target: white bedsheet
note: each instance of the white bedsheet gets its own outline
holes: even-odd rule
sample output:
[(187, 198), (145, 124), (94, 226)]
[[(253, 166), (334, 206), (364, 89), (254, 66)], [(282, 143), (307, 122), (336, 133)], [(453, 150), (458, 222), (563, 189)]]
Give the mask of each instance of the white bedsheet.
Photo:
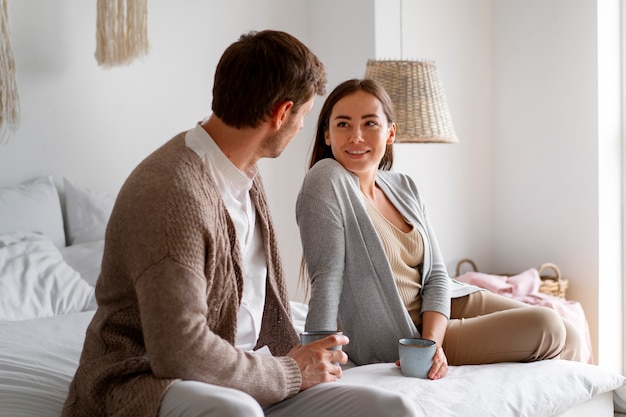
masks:
[(434, 381), (403, 377), (395, 364), (379, 364), (355, 367), (345, 371), (341, 383), (357, 383), (375, 386), (407, 394), (414, 399), (424, 417), (456, 417), (479, 416), (508, 417), (546, 417), (553, 416), (575, 405), (580, 404), (601, 393), (613, 390), (625, 384), (624, 377), (610, 373), (596, 366), (574, 362), (555, 360), (530, 363), (503, 363), (499, 364), (451, 367), (447, 376), (440, 380)]
[(73, 377), (81, 352), (86, 328), (93, 315), (93, 311), (77, 313), (40, 319), (0, 323), (0, 417), (59, 417), (67, 394), (69, 383)]
[[(625, 385), (624, 377), (607, 372), (596, 366), (562, 361), (546, 361), (530, 364), (510, 364), (452, 367), (448, 376), (438, 382), (403, 377), (394, 364), (381, 364), (357, 367), (345, 371), (341, 383), (364, 383), (403, 392), (415, 399), (425, 417), (463, 416), (532, 417), (551, 416), (600, 393)], [(0, 323), (0, 417), (58, 417), (60, 413), (82, 349), (84, 332), (94, 312), (85, 312), (40, 319)], [(294, 304), (296, 327), (301, 328), (306, 308)]]

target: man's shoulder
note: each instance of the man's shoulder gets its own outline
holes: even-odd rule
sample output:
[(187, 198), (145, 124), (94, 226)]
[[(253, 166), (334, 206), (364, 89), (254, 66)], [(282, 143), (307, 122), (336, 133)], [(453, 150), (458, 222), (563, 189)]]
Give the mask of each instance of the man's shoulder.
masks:
[(131, 199), (141, 195), (150, 200), (158, 200), (162, 205), (167, 202), (178, 201), (182, 198), (200, 202), (213, 195), (215, 187), (201, 158), (192, 150), (185, 145), (185, 132), (181, 132), (169, 140), (142, 161), (128, 177), (123, 188)]

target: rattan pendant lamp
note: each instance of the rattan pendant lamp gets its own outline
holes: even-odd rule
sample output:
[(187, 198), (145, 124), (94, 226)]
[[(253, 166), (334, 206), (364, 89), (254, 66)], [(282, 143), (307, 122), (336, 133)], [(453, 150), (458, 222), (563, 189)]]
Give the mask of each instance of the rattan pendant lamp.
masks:
[[(371, 60), (367, 61), (365, 77), (377, 80), (382, 84), (390, 96), (395, 107), (397, 129), (396, 142), (415, 143), (457, 143), (459, 140), (455, 132), (441, 81), (435, 63), (429, 60)], [(400, 3), (400, 49), (402, 52), (402, 8)]]
[(423, 60), (368, 60), (366, 68), (366, 77), (378, 80), (383, 85), (390, 96), (395, 107), (397, 129), (396, 142), (423, 143), (455, 143), (459, 141), (454, 129), (441, 82), (434, 62)]

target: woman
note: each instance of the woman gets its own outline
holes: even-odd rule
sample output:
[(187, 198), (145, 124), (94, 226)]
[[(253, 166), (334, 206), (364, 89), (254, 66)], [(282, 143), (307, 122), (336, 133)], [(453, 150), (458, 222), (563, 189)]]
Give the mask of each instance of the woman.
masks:
[(532, 306), (450, 279), (427, 216), (426, 208), (410, 176), (390, 171), (393, 160), (392, 146), (396, 133), (391, 100), (380, 84), (372, 80), (353, 80), (342, 82), (329, 94), (320, 113), (310, 166), (298, 197), (296, 211), (311, 288), (306, 330), (333, 330), (337, 327), (350, 337), (350, 344), (343, 347), (351, 361), (358, 365), (379, 362), (398, 361), (398, 338), (420, 336), (435, 341), (438, 346), (428, 378), (438, 379), (446, 375), (449, 363), (453, 365), (519, 361), (531, 361), (555, 358), (580, 359), (580, 337), (571, 324), (565, 323), (556, 312), (547, 308)]

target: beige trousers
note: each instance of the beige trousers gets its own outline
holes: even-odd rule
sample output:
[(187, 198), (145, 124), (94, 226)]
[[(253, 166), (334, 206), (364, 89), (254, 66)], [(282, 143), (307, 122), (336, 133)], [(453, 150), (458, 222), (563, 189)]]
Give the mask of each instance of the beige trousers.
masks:
[(486, 291), (479, 291), (463, 297), (452, 299), (450, 319), (443, 344), (443, 348), (450, 365), (482, 364), (501, 362), (526, 362), (557, 358), (578, 361), (582, 360), (582, 336), (570, 322), (561, 318), (557, 312), (546, 307), (534, 306)]

